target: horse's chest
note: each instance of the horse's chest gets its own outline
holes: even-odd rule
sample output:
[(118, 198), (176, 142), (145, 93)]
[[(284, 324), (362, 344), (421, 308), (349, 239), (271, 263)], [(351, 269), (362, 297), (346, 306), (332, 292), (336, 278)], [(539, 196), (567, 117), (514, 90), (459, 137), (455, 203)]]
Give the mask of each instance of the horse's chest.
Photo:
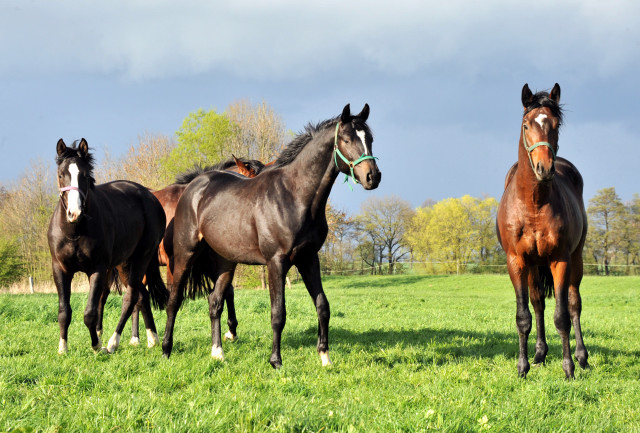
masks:
[(558, 231), (553, 226), (553, 221), (547, 221), (547, 218), (532, 218), (525, 222), (521, 228), (521, 234), (517, 246), (518, 253), (534, 258), (543, 258), (552, 255), (558, 243), (557, 235)]

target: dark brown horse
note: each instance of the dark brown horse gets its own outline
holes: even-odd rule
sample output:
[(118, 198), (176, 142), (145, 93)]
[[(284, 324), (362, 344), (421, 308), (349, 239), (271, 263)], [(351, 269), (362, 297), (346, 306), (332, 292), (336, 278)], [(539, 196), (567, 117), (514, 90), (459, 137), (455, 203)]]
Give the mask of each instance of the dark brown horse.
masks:
[(121, 318), (106, 348), (111, 353), (117, 349), (124, 326), (140, 296), (144, 320), (147, 327), (157, 337), (149, 300), (149, 294), (142, 283), (146, 273), (151, 298), (157, 306), (163, 307), (169, 295), (159, 272), (157, 260), (157, 248), (164, 234), (165, 216), (160, 203), (147, 189), (136, 183), (127, 181), (117, 181), (96, 185), (93, 176), (93, 159), (86, 140), (82, 139), (77, 146), (67, 147), (61, 138), (57, 144), (57, 175), (60, 197), (51, 219), (48, 232), (48, 238), (52, 259), (52, 270), (59, 298), (59, 311), (58, 318), (60, 329), (59, 353), (67, 352), (68, 329), (71, 319), (70, 294), (72, 278), (76, 272), (84, 272), (89, 278), (90, 286), (87, 305), (84, 314), (84, 321), (89, 330), (92, 348), (97, 351), (101, 349), (101, 342), (98, 333), (98, 322), (100, 314), (100, 298), (109, 284), (111, 272), (118, 272), (120, 280), (128, 288), (123, 300)]
[(518, 372), (524, 378), (529, 370), (527, 341), (532, 325), (532, 317), (528, 306), (529, 296), (536, 315), (537, 339), (534, 363), (544, 363), (548, 349), (545, 336), (544, 318), (545, 296), (555, 295), (556, 303), (554, 322), (562, 341), (563, 357), (563, 369), (568, 379), (574, 376), (574, 363), (571, 357), (569, 336), (572, 322), (574, 328), (576, 343), (575, 356), (582, 368), (588, 367), (588, 354), (583, 342), (580, 323), (581, 303), (579, 288), (583, 273), (582, 252), (587, 231), (587, 221), (583, 200), (583, 180), (575, 166), (564, 158), (556, 157), (558, 150), (558, 134), (563, 118), (560, 103), (560, 86), (556, 83), (550, 93), (544, 92), (532, 93), (526, 83), (522, 90), (522, 102), (524, 109), (518, 152), (518, 161), (508, 172), (497, 216), (497, 230), (498, 238), (506, 254), (508, 270), (516, 294), (517, 308), (516, 321), (520, 342)]
[[(220, 317), (224, 292), (232, 280), (237, 263), (268, 265), (273, 341), (270, 363), (275, 369), (282, 365), (280, 350), (281, 334), (286, 322), (284, 286), (285, 277), (292, 264), (297, 267), (317, 310), (319, 327), (317, 348), (324, 366), (329, 364), (328, 343), (329, 304), (322, 287), (318, 253), (326, 238), (328, 230), (325, 208), (333, 184), (340, 172), (351, 175), (368, 190), (376, 188), (380, 182), (381, 174), (371, 153), (372, 135), (366, 123), (369, 113), (368, 104), (357, 116), (351, 116), (348, 104), (340, 117), (325, 121), (316, 126), (309, 126), (288, 145), (272, 166), (253, 179), (219, 171), (205, 173), (192, 181), (179, 200), (174, 221), (174, 252), (172, 265), (174, 279), (167, 308), (167, 321), (162, 353), (168, 357), (172, 350), (175, 319), (186, 290), (189, 297), (208, 289), (204, 276), (216, 282), (209, 296), (210, 315), (212, 330), (212, 358), (224, 360), (221, 342)], [(212, 258), (215, 266), (208, 266)]]
[[(165, 235), (158, 248), (158, 261), (161, 266), (169, 266), (169, 256), (173, 239), (173, 220), (178, 200), (190, 182), (202, 173), (213, 170), (224, 170), (241, 174), (246, 177), (254, 177), (266, 166), (259, 161), (236, 158), (233, 154), (233, 159), (210, 166), (202, 167), (196, 166), (191, 170), (177, 176), (176, 182), (160, 190), (151, 191), (163, 207), (166, 218), (166, 226)], [(237, 320), (235, 312), (233, 287), (231, 285), (225, 294), (228, 312), (228, 322), (229, 330), (225, 335), (225, 339), (233, 341), (237, 339)], [(144, 306), (141, 297), (134, 309), (131, 317), (132, 321), (132, 333), (130, 345), (139, 345), (139, 312)], [(102, 318), (105, 304), (111, 290), (107, 285), (100, 301), (98, 328), (98, 336), (102, 335)], [(149, 349), (159, 343), (157, 333), (147, 328), (147, 345)], [(172, 275), (169, 268), (167, 267), (167, 281), (173, 281)]]

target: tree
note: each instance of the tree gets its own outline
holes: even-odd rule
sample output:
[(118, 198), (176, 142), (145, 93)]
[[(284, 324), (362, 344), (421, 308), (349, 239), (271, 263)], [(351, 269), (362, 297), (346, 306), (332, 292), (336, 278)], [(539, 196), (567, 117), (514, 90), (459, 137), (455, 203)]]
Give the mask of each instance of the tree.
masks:
[(358, 216), (365, 233), (372, 239), (372, 243), (379, 246), (379, 252), (378, 263), (381, 264), (383, 255), (386, 255), (389, 274), (393, 273), (396, 262), (408, 253), (405, 235), (413, 214), (413, 210), (408, 202), (396, 196), (388, 196), (383, 198), (372, 197), (362, 204), (362, 214)]
[(589, 205), (587, 211), (591, 228), (590, 232), (589, 249), (597, 260), (598, 255), (594, 251), (599, 251), (602, 264), (606, 275), (610, 274), (610, 264), (621, 244), (624, 234), (624, 227), (626, 214), (624, 205), (615, 191), (614, 187), (599, 190), (596, 195), (589, 201)]
[(229, 105), (227, 113), (235, 128), (235, 133), (227, 151), (241, 157), (259, 160), (266, 163), (274, 159), (285, 143), (286, 129), (281, 117), (265, 101), (253, 106), (249, 100), (239, 100)]
[(153, 189), (159, 189), (173, 182), (174, 176), (167, 168), (164, 163), (169, 157), (176, 144), (171, 137), (160, 134), (146, 133), (138, 138), (138, 145), (131, 145), (127, 153), (122, 157), (114, 158), (109, 151), (105, 151), (105, 158), (96, 171), (96, 180), (101, 183), (113, 180), (130, 180)]
[(226, 113), (218, 113), (213, 109), (207, 111), (200, 109), (195, 112), (190, 113), (184, 120), (180, 129), (176, 132), (177, 144), (164, 161), (169, 174), (173, 176), (190, 169), (195, 165), (204, 167), (230, 158), (229, 144), (237, 135), (237, 128)]
[(408, 240), (416, 256), (425, 261), (438, 262), (448, 272), (460, 272), (465, 270), (469, 262), (474, 259), (483, 264), (497, 261), (500, 256), (500, 249), (495, 236), (495, 219), (498, 203), (494, 198), (477, 199), (467, 195), (457, 199), (451, 198), (418, 209), (410, 225)]

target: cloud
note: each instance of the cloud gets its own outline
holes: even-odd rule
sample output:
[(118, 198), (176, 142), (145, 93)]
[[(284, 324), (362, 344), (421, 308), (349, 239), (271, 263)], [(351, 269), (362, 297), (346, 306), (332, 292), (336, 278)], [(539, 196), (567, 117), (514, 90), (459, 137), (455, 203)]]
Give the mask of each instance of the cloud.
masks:
[(570, 69), (594, 71), (603, 76), (614, 75), (627, 68), (637, 69), (640, 40), (640, 31), (636, 25), (640, 15), (640, 4), (631, 0), (603, 2), (574, 0), (560, 3), (544, 0), (529, 4), (494, 0), (475, 2), (456, 0), (433, 2), (402, 0), (391, 2), (348, 2), (246, 1), (224, 2), (199, 1), (175, 2), (166, 1), (56, 2), (37, 0), (0, 6), (0, 52), (4, 55), (0, 71), (2, 75), (90, 73), (111, 74), (133, 81), (157, 78), (184, 77), (218, 71), (252, 79), (283, 80), (373, 72), (397, 76), (405, 76), (443, 69), (462, 75), (474, 75), (501, 69), (506, 64), (513, 68), (545, 70)]

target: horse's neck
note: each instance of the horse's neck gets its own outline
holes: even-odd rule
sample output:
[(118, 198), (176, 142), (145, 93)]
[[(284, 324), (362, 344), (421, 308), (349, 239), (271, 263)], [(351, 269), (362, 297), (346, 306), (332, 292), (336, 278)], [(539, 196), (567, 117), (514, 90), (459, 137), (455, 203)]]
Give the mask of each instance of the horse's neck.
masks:
[(548, 203), (552, 192), (553, 182), (542, 182), (538, 181), (530, 162), (527, 152), (524, 148), (521, 136), (519, 144), (518, 165), (515, 177), (517, 188), (517, 193), (520, 199), (526, 203), (538, 208)]
[(332, 131), (327, 130), (305, 146), (297, 157), (283, 171), (285, 182), (291, 185), (295, 185), (295, 190), (299, 191), (296, 197), (305, 207), (309, 209), (314, 217), (320, 212), (324, 212), (328, 197), (339, 172), (333, 161), (334, 137)]

